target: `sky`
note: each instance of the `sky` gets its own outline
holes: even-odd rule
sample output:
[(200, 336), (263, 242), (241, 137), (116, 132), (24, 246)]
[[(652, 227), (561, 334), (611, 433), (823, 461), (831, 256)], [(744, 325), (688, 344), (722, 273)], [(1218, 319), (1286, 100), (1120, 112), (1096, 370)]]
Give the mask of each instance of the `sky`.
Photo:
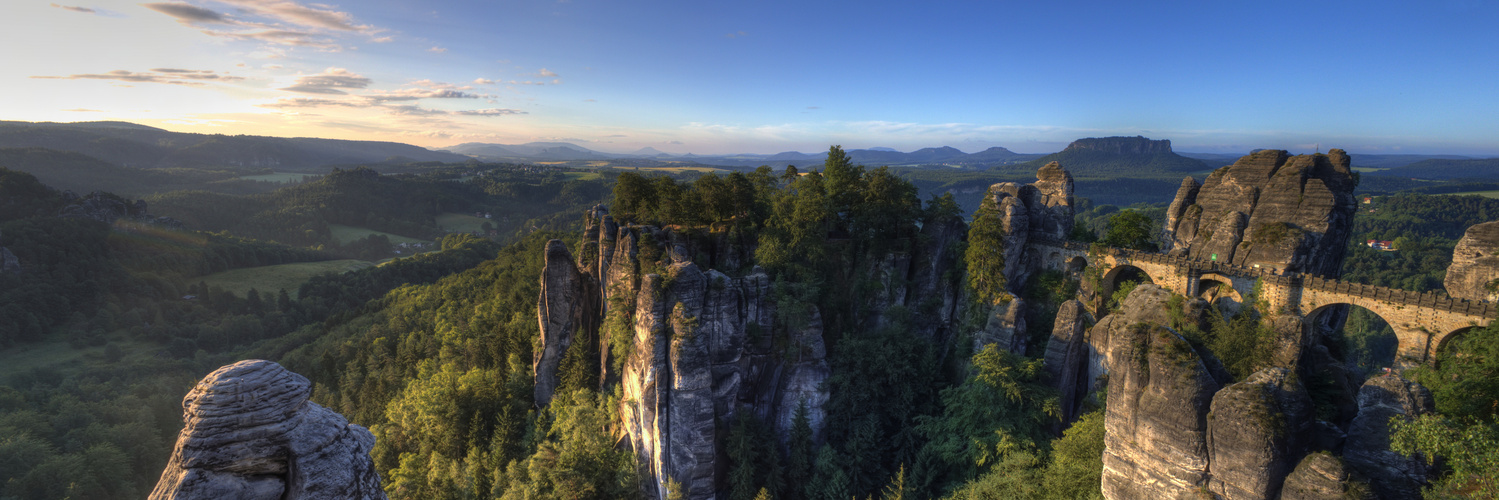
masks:
[(600, 151), (628, 153), (647, 147), (671, 153), (722, 154), (889, 147), (904, 151), (947, 145), (971, 153), (998, 145), (1020, 153), (1054, 153), (1076, 138), (1123, 135), (1170, 139), (1177, 151), (1240, 153), (1264, 147), (1304, 152), (1337, 147), (1353, 153), (1499, 155), (1499, 0), (1086, 2), (1063, 1), (903, 2), (523, 0), (367, 0), (321, 3), (298, 0), (3, 0), (0, 8), (0, 120), (75, 122), (121, 120), (185, 132), (395, 141), (437, 148), (468, 142), (512, 144), (562, 140)]

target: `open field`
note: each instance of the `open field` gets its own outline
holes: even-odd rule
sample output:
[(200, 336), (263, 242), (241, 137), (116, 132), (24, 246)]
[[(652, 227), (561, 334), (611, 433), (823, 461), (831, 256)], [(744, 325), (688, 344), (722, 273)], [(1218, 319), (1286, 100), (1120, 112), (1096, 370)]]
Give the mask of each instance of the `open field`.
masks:
[(320, 175), (303, 173), (281, 172), (276, 172), (271, 174), (256, 175), (250, 176), (241, 176), (240, 179), (255, 181), (265, 181), (283, 183), (292, 183), (301, 182), (305, 176), (320, 177)]
[(731, 170), (706, 167), (643, 167), (639, 170), (647, 170), (669, 172), (676, 173), (689, 172), (699, 172), (703, 173), (718, 172), (726, 173), (731, 172)]
[(383, 235), (387, 237), (392, 244), (407, 243), (428, 243), (428, 241), (362, 228), (337, 224), (328, 224), (332, 237), (339, 242), (340, 245), (346, 245), (356, 240), (372, 235)]
[(1351, 167), (1352, 170), (1356, 172), (1378, 172), (1388, 170), (1387, 168), (1363, 167)]
[(1487, 198), (1492, 198), (1499, 199), (1499, 190), (1490, 190), (1488, 191), (1477, 191), (1453, 193), (1446, 193), (1445, 195), (1453, 196), (1472, 195), (1476, 195), (1483, 196)]
[(490, 220), (466, 214), (454, 213), (445, 213), (435, 216), (435, 222), (449, 232), (464, 232), (481, 231), (483, 223), (490, 222), (492, 226), (493, 224)]
[(571, 180), (580, 180), (585, 181), (597, 179), (601, 177), (601, 174), (597, 172), (566, 172), (564, 175)]
[(297, 288), (312, 277), (328, 272), (339, 273), (370, 267), (372, 263), (365, 261), (348, 259), (344, 260), (298, 263), (236, 269), (203, 277), (202, 281), (211, 287), (216, 286), (243, 298), (251, 287), (262, 293), (274, 294), (282, 289), (286, 289), (293, 299), (297, 299)]

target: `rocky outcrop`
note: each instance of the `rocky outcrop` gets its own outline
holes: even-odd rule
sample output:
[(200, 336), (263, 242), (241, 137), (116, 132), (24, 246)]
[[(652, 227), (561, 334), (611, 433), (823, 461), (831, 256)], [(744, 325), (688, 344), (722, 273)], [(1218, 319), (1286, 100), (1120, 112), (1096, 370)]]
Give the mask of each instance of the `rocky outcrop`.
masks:
[[(622, 441), (636, 454), (642, 492), (649, 498), (666, 498), (668, 482), (680, 482), (685, 499), (711, 499), (725, 488), (724, 423), (748, 414), (770, 425), (784, 440), (803, 404), (816, 442), (822, 441), (830, 371), (823, 339), (823, 317), (814, 305), (773, 300), (770, 275), (753, 263), (755, 239), (728, 225), (694, 227), (638, 225), (614, 221), (602, 205), (588, 211), (582, 244), (572, 253), (558, 240), (548, 244), (538, 308), (541, 333), (535, 365), (538, 405), (546, 404), (543, 384), (557, 385), (557, 367), (586, 339), (599, 342), (600, 385), (621, 384)], [(884, 254), (860, 256), (860, 265), (846, 271), (873, 286), (866, 312), (856, 320), (877, 326), (900, 307), (914, 334), (938, 342), (950, 338), (959, 303), (959, 246), (968, 232), (961, 217), (953, 216), (924, 223), (918, 236), (891, 244)], [(1049, 191), (1053, 205), (1070, 207), (1064, 174)], [(1023, 230), (1029, 216), (1019, 211), (1013, 219)], [(1025, 204), (1016, 197), (1011, 203), (1023, 211)]]
[(1169, 252), (1174, 242), (1171, 232), (1172, 228), (1176, 228), (1188, 208), (1194, 205), (1197, 194), (1201, 188), (1201, 184), (1191, 177), (1185, 177), (1166, 213), (1166, 219), (1164, 227), (1165, 235), (1161, 240), (1163, 241), (1162, 252)]
[(1055, 320), (1053, 330), (1044, 354), (1044, 367), (1053, 386), (1058, 389), (1062, 424), (1070, 424), (1077, 416), (1081, 408), (1082, 399), (1087, 393), (1086, 329), (1092, 318), (1079, 300), (1069, 300), (1059, 307)]
[[(1105, 497), (1111, 499), (1141, 499), (1180, 498), (1195, 494), (1208, 483), (1207, 415), (1213, 395), (1220, 387), (1189, 343), (1166, 325), (1170, 319), (1151, 321), (1127, 321), (1124, 314), (1112, 314), (1094, 327), (1089, 334), (1094, 339), (1105, 339), (1109, 394), (1105, 417), (1105, 449), (1103, 457), (1102, 487)], [(1130, 294), (1121, 310), (1151, 309), (1142, 314), (1167, 314), (1165, 301), (1170, 295), (1156, 285), (1144, 284)]]
[(309, 401), (310, 381), (270, 361), (248, 360), (221, 367), (200, 381), (183, 400), (185, 424), (168, 464), (151, 495), (151, 500), (296, 499), (385, 499), (370, 454), (375, 437), (365, 428), (350, 423), (341, 415)]
[(1027, 246), (1032, 237), (1065, 240), (1070, 234), (1074, 224), (1073, 180), (1070, 174), (1057, 162), (1051, 162), (1038, 170), (1036, 183), (1021, 184), (1010, 182), (994, 184), (988, 190), (986, 195), (997, 209), (1004, 234), (1002, 248), (1007, 289), (1013, 293), (1020, 291), (1030, 276), (1038, 272), (1043, 259)]
[(568, 349), (577, 336), (595, 334), (597, 322), (589, 285), (583, 278), (565, 244), (559, 240), (550, 240), (547, 245), (538, 306), (539, 335), (533, 356), (534, 394), (536, 405), (541, 406), (548, 404), (560, 383), (558, 369)]
[[(8, 248), (0, 245), (0, 272), (6, 272), (14, 274), (19, 274), (22, 269), (19, 258), (12, 253)], [(0, 242), (4, 242), (1, 238)]]
[(1476, 224), (1469, 227), (1454, 249), (1452, 262), (1447, 271), (1444, 283), (1448, 295), (1457, 298), (1488, 301), (1499, 299), (1499, 293), (1488, 290), (1488, 284), (1499, 278), (1499, 221)]
[(1325, 452), (1307, 455), (1286, 478), (1280, 493), (1280, 500), (1375, 500), (1373, 493), (1367, 484), (1352, 477), (1341, 458)]
[(106, 192), (96, 191), (81, 197), (70, 191), (65, 191), (61, 194), (66, 205), (57, 213), (60, 218), (80, 218), (93, 220), (107, 224), (113, 224), (116, 220), (124, 219), (137, 223), (142, 223), (174, 229), (183, 229), (183, 224), (175, 219), (168, 217), (156, 217), (148, 212), (145, 200), (131, 201)]
[(973, 335), (973, 352), (981, 351), (987, 344), (996, 344), (998, 348), (1021, 356), (1025, 355), (1028, 337), (1025, 320), (1026, 300), (1019, 298), (997, 304), (991, 308), (985, 328)]
[(1156, 154), (1173, 153), (1170, 140), (1152, 140), (1142, 136), (1130, 137), (1116, 136), (1114, 137), (1092, 138), (1078, 139), (1069, 144), (1064, 151), (1087, 150), (1115, 154)]
[(1196, 182), (1184, 181), (1168, 211), (1168, 222), (1165, 232), (1171, 254), (1248, 266), (1257, 266), (1329, 277), (1339, 276), (1356, 204), (1352, 194), (1354, 183), (1348, 155), (1335, 148), (1327, 154), (1291, 156), (1280, 150), (1258, 151), (1214, 172), (1196, 190), (1190, 186)]
[(1375, 492), (1382, 498), (1419, 498), (1421, 485), (1426, 481), (1428, 470), (1421, 456), (1408, 457), (1390, 450), (1390, 420), (1396, 416), (1408, 420), (1433, 411), (1433, 397), (1425, 387), (1394, 374), (1370, 378), (1360, 389), (1358, 395), (1358, 413), (1349, 426), (1343, 455), (1349, 465), (1370, 479)]
[(937, 342), (945, 341), (953, 333), (948, 329), (953, 323), (959, 301), (960, 274), (958, 270), (959, 254), (955, 248), (966, 239), (968, 227), (959, 215), (931, 221), (922, 226), (919, 240), (925, 243), (916, 245), (912, 257), (912, 270), (907, 295), (903, 301), (911, 312), (911, 329), (914, 333)]
[(1312, 403), (1307, 393), (1290, 371), (1283, 368), (1269, 368), (1257, 372), (1241, 382), (1227, 386), (1214, 395), (1208, 419), (1208, 450), (1211, 479), (1208, 489), (1224, 500), (1257, 500), (1274, 498), (1296, 462), (1305, 452), (1312, 430), (1313, 416)]

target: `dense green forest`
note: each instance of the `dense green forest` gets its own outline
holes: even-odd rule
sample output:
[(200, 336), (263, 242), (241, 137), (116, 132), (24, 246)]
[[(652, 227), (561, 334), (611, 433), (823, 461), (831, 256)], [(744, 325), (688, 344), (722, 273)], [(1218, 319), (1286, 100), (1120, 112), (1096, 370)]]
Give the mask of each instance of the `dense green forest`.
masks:
[[(618, 386), (598, 387), (599, 356), (581, 356), (564, 365), (563, 385), (545, 409), (534, 406), (531, 367), (543, 249), (553, 237), (577, 246), (583, 209), (604, 200), (623, 223), (718, 227), (753, 249), (754, 261), (771, 274), (782, 314), (772, 331), (805, 321), (806, 303), (821, 310), (831, 367), (826, 439), (814, 443), (803, 414), (782, 449), (766, 423), (747, 415), (721, 424), (727, 452), (726, 496), (737, 499), (956, 498), (1098, 499), (1106, 398), (1090, 402), (1079, 420), (1063, 430), (1057, 400), (1040, 362), (1056, 305), (1076, 295), (1080, 283), (1056, 271), (1035, 276), (1028, 287), (1031, 356), (1017, 356), (992, 346), (974, 349), (966, 335), (936, 343), (908, 333), (924, 310), (882, 311), (882, 324), (869, 322), (873, 286), (865, 277), (882, 253), (910, 250), (926, 225), (955, 216), (973, 219), (963, 254), (966, 297), (959, 331), (978, 330), (1006, 282), (984, 250), (996, 248), (993, 214), (895, 170), (857, 166), (836, 146), (823, 165), (800, 172), (753, 171), (688, 177), (622, 172), (589, 178), (548, 168), (453, 165), (388, 176), (366, 168), (340, 169), (319, 180), (251, 196), (181, 191), (151, 197), (152, 210), (209, 232), (55, 217), (65, 201), (31, 175), (0, 169), (0, 244), (14, 251), (26, 270), (0, 278), (0, 498), (140, 498), (154, 485), (181, 425), (181, 398), (199, 377), (220, 365), (246, 358), (274, 359), (314, 381), (314, 399), (376, 433), (375, 463), (391, 498), (632, 498), (639, 486), (633, 456), (619, 445)], [(1399, 430), (1400, 446), (1447, 456), (1432, 495), (1493, 491), (1499, 451), (1494, 406), (1499, 403), (1499, 328), (1473, 330), (1443, 353), (1443, 363), (1407, 373), (1433, 389), (1440, 413)], [(1343, 278), (1415, 290), (1438, 289), (1453, 246), (1469, 223), (1499, 219), (1499, 202), (1482, 198), (1400, 195), (1360, 205)], [(203, 275), (230, 269), (330, 259), (350, 252), (330, 237), (329, 223), (439, 240), (435, 251), (356, 271), (314, 278), (295, 290), (261, 290), (238, 296), (200, 282)], [(1214, 311), (1205, 325), (1176, 324), (1185, 337), (1238, 380), (1266, 362), (1273, 347), (1256, 310), (1230, 317)], [(1079, 199), (1074, 240), (1149, 250), (1164, 215), (1164, 205), (1099, 204)], [(443, 213), (493, 211), (497, 242), (464, 234), (443, 235), (433, 217)], [(1340, 349), (1366, 367), (1378, 366), (1384, 344), (1351, 333)], [(1349, 330), (1380, 331), (1379, 319), (1354, 312)], [(1399, 252), (1375, 252), (1362, 245), (1364, 239), (1396, 239)]]

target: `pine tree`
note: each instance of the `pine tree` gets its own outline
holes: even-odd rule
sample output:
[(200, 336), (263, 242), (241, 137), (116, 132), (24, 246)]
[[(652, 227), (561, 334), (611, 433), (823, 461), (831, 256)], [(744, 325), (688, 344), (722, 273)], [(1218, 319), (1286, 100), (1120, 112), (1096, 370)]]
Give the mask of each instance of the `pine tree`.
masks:
[(969, 229), (967, 247), (965, 251), (965, 262), (967, 266), (968, 285), (975, 299), (983, 305), (990, 305), (1009, 296), (1005, 291), (1006, 279), (1004, 272), (1004, 228), (1002, 218), (996, 196), (986, 195), (975, 215)]
[(810, 426), (809, 411), (805, 398), (799, 402), (795, 412), (789, 435), (785, 477), (786, 481), (782, 496), (790, 500), (800, 500), (808, 498), (806, 487), (811, 479), (815, 457), (813, 447), (813, 434)]

